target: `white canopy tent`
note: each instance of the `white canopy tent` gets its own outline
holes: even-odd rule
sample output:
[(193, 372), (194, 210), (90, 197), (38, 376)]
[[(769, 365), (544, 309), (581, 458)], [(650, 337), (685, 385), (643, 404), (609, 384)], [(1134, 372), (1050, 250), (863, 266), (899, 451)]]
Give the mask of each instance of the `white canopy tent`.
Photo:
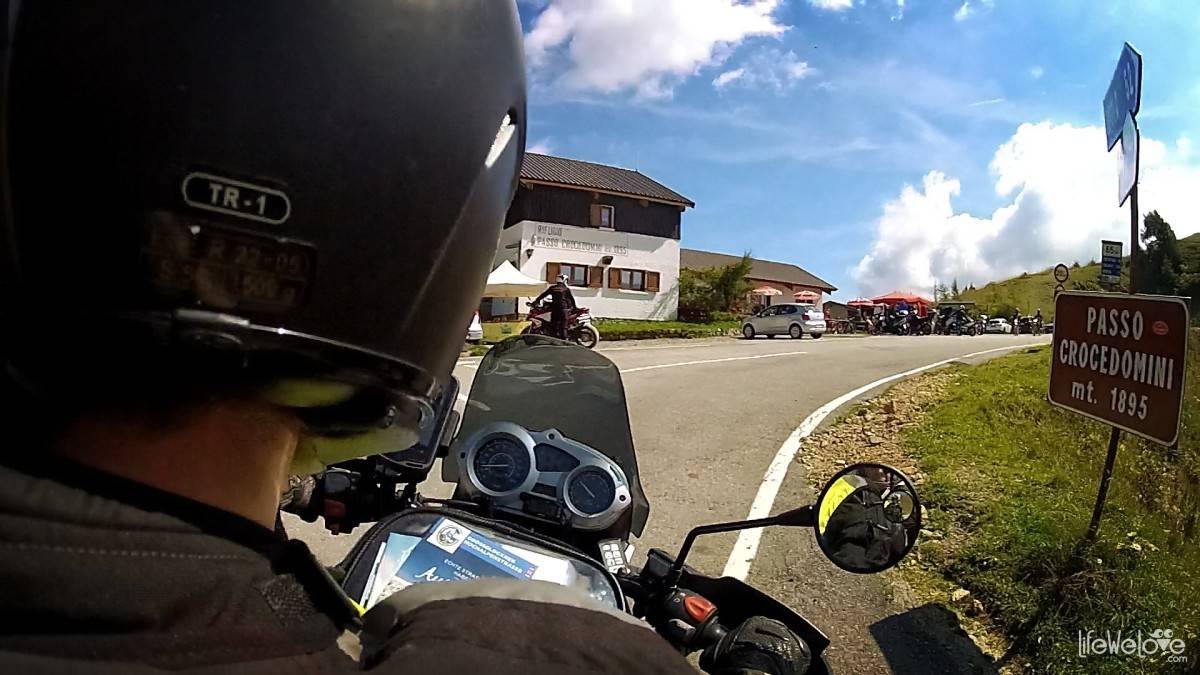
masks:
[(510, 262), (505, 260), (494, 271), (489, 274), (483, 297), (502, 298), (536, 297), (542, 293), (547, 287), (546, 282), (530, 277), (522, 273)]

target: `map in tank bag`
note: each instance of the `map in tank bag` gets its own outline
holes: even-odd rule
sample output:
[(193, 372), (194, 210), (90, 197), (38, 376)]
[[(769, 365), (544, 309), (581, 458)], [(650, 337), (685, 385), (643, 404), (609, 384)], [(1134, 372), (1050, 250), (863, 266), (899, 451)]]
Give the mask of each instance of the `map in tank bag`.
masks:
[(499, 542), (454, 520), (442, 516), (423, 537), (391, 533), (380, 550), (360, 601), (367, 609), (390, 595), (416, 583), (466, 581), (486, 577), (504, 577), (545, 580), (562, 584), (567, 582), (567, 566), (565, 562)]

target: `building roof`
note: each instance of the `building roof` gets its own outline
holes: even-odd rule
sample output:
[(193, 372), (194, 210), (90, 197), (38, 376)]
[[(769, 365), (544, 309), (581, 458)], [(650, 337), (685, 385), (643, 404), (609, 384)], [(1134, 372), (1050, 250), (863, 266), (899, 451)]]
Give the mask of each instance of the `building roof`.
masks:
[(653, 199), (691, 207), (695, 206), (694, 202), (656, 181), (637, 171), (577, 160), (526, 152), (521, 171), (521, 179), (616, 193), (636, 197)]
[[(759, 280), (774, 281), (817, 288), (830, 292), (837, 291), (835, 287), (798, 266), (786, 263), (753, 259), (749, 278)], [(688, 249), (680, 249), (680, 264), (681, 268), (699, 269), (722, 266), (738, 262), (742, 257)]]

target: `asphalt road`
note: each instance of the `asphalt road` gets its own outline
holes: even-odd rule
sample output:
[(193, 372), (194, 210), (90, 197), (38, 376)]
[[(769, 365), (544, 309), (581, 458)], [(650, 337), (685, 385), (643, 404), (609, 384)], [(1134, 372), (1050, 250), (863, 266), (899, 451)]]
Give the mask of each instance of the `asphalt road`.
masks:
[[(987, 336), (851, 337), (794, 340), (784, 339), (625, 342), (600, 345), (602, 351), (622, 369), (643, 486), (652, 508), (644, 536), (635, 542), (640, 559), (651, 546), (675, 551), (689, 528), (699, 524), (745, 518), (766, 470), (781, 445), (806, 416), (835, 397), (876, 380), (934, 362), (1005, 346), (1048, 341), (1048, 337)], [(882, 579), (845, 574), (824, 559), (807, 530), (768, 530), (747, 581), (795, 607), (834, 640), (827, 654), (835, 673), (930, 672), (922, 657), (931, 642), (939, 642), (936, 624), (946, 617), (913, 615), (892, 600), (893, 592)], [(324, 563), (338, 562), (362, 531), (333, 538), (318, 527), (289, 517), (284, 521), (291, 534), (307, 541)], [(736, 533), (699, 538), (688, 563), (706, 573), (719, 576), (733, 547)], [(811, 502), (820, 486), (809, 486), (798, 463), (793, 462), (774, 506), (776, 512)], [(455, 370), (466, 390), (478, 358), (461, 362)], [(422, 486), (422, 493), (445, 497), (449, 487), (432, 479)], [(958, 656), (951, 655), (963, 672), (979, 672)], [(977, 361), (999, 355), (995, 353), (971, 359)]]

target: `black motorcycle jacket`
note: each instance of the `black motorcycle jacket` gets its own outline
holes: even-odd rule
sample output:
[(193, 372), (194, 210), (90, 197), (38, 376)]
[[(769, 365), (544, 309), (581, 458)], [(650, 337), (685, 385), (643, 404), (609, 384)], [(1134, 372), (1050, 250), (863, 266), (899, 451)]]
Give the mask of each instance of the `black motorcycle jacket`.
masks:
[(176, 671), (195, 673), (345, 673), (363, 671), (386, 673), (690, 673), (689, 664), (647, 628), (614, 616), (557, 603), (487, 596), (432, 600), (406, 608), (373, 663), (359, 663), (358, 615), (303, 543), (287, 540), (247, 519), (135, 483), (73, 465), (0, 466), (0, 673), (146, 673)]
[(576, 305), (574, 297), (568, 286), (560, 282), (556, 282), (534, 300), (532, 304), (536, 305), (549, 296), (552, 311), (559, 312), (563, 312), (576, 309)]
[(902, 555), (906, 542), (906, 535), (902, 526), (887, 519), (880, 498), (868, 488), (862, 487), (847, 496), (832, 514), (826, 526), (825, 535), (833, 556), (844, 564), (857, 569), (864, 569), (876, 566), (883, 566)]

